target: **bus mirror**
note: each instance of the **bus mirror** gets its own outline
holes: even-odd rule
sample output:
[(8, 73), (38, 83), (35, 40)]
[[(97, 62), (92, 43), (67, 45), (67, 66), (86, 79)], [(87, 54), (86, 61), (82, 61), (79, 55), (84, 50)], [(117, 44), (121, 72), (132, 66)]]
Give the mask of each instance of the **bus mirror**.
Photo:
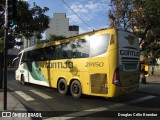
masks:
[(17, 57), (13, 59), (11, 65), (12, 63), (12, 65), (17, 67), (18, 66), (19, 58), (20, 57)]
[(18, 57), (17, 57), (12, 60), (12, 64), (15, 64), (13, 63), (19, 59), (19, 57)]

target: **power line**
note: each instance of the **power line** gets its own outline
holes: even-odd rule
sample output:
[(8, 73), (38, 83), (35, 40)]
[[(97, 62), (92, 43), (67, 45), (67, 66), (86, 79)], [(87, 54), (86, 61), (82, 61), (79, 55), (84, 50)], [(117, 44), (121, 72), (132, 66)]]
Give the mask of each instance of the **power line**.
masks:
[(93, 27), (92, 27), (79, 16), (67, 3), (63, 0), (61, 0), (73, 13), (85, 24), (89, 27), (93, 29), (94, 31)]

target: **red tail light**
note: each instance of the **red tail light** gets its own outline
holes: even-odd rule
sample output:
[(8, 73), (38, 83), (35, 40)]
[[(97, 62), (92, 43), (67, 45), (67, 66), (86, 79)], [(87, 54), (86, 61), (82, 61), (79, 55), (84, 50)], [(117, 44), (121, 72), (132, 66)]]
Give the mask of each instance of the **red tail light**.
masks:
[(117, 67), (114, 72), (113, 80), (113, 84), (118, 85), (116, 86), (121, 86), (120, 80), (119, 69), (118, 67)]

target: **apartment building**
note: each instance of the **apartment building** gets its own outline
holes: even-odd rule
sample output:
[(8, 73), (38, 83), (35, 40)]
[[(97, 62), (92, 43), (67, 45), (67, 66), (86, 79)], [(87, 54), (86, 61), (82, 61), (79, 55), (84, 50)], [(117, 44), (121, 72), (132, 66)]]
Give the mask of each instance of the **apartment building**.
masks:
[(46, 38), (47, 40), (50, 36), (51, 35), (65, 36), (66, 37), (74, 36), (78, 34), (79, 34), (79, 26), (74, 25), (72, 26), (69, 25), (69, 18), (67, 18), (65, 13), (55, 13), (54, 12), (53, 17), (50, 21), (49, 25), (50, 29), (49, 27), (46, 31)]

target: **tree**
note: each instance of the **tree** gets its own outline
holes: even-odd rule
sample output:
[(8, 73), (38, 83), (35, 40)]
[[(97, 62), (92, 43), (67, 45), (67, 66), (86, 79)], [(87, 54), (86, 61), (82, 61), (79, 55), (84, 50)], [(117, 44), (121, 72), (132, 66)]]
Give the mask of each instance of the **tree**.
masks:
[(110, 22), (109, 28), (110, 26), (110, 28), (114, 28), (128, 30), (131, 26), (131, 14), (133, 7), (131, 3), (132, 3), (131, 0), (111, 0), (111, 9), (109, 11), (108, 15)]
[(136, 0), (135, 5), (136, 3), (137, 8), (137, 12), (134, 13), (134, 14), (136, 18), (137, 22), (135, 22), (136, 26), (136, 29), (138, 29), (138, 31), (135, 31), (136, 35), (139, 36), (140, 40), (140, 45), (142, 46), (141, 51), (143, 51), (147, 52), (150, 57), (151, 55), (151, 59), (155, 58), (159, 58), (160, 56), (160, 38), (159, 34), (160, 30), (160, 9), (159, 11), (160, 5), (160, 1), (158, 0), (150, 1), (152, 0), (147, 0), (139, 1), (141, 0)]
[(48, 40), (56, 41), (57, 40), (62, 40), (66, 38), (65, 36), (61, 36), (60, 34), (60, 36), (58, 35), (50, 34), (50, 36)]
[[(44, 14), (44, 13), (49, 10), (47, 9), (49, 8), (45, 7), (43, 9), (37, 5), (36, 4), (36, 3), (33, 4), (33, 8), (29, 9), (29, 5), (28, 3), (23, 1), (19, 1), (19, 4), (17, 6), (19, 13), (18, 11), (17, 26), (15, 29), (16, 33), (18, 33), (27, 38), (27, 39), (33, 36), (33, 32), (34, 33), (41, 35), (39, 34), (43, 32), (48, 28), (49, 28), (48, 23), (49, 25), (49, 17)], [(42, 36), (37, 36), (40, 37)]]
[(110, 27), (115, 28), (122, 28), (126, 30), (128, 30), (134, 33), (140, 40), (141, 51), (149, 54), (147, 55), (150, 56), (154, 58), (156, 58), (160, 57), (160, 34), (159, 36), (160, 28), (160, 1), (158, 0), (153, 0), (155, 1), (149, 0), (111, 0), (111, 8), (108, 14), (110, 21)]
[(62, 40), (66, 38), (65, 36), (61, 36), (60, 34), (60, 36), (58, 35), (50, 34), (50, 36), (48, 40), (38, 40), (40, 39), (36, 40), (36, 45), (41, 45), (39, 44), (46, 43), (52, 41)]
[[(24, 37), (29, 40), (30, 38), (36, 34), (36, 36), (38, 39), (42, 38), (41, 33), (45, 31), (49, 26), (49, 17), (45, 15), (45, 12), (49, 10), (47, 7), (42, 8), (37, 5), (35, 4), (37, 3), (33, 3), (33, 7), (31, 9), (30, 6), (28, 3), (29, 2), (21, 1), (17, 1), (17, 14), (16, 25), (14, 27), (10, 27), (9, 32), (10, 33), (14, 34), (15, 37), (18, 38)], [(4, 6), (5, 2), (4, 0), (0, 1), (0, 6)], [(3, 37), (4, 35), (4, 31), (1, 30), (0, 33), (0, 37)], [(1, 15), (1, 19), (3, 16), (5, 15)], [(3, 24), (2, 27), (1, 25), (2, 29), (3, 29)]]

